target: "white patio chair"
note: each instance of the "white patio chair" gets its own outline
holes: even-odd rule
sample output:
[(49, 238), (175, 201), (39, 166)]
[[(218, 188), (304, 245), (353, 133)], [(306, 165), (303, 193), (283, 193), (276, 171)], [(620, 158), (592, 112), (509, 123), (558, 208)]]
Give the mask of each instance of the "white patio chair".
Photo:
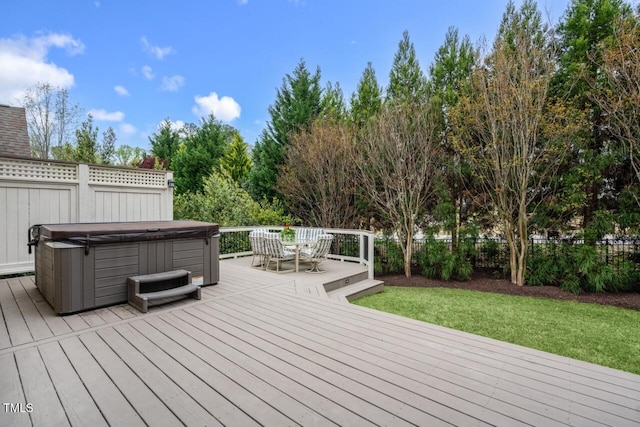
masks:
[[(281, 263), (295, 259), (295, 251), (288, 251), (283, 245), (279, 233), (266, 233), (264, 239), (267, 257), (266, 261), (265, 270), (274, 271), (278, 273), (292, 272), (296, 269), (281, 270)], [(272, 262), (276, 262), (276, 269), (274, 270), (269, 268)]]
[(303, 256), (312, 263), (312, 267), (304, 271), (310, 273), (323, 273), (327, 270), (321, 270), (319, 267), (326, 259), (331, 247), (331, 244), (333, 239), (333, 235), (327, 234), (319, 235), (316, 243), (306, 251), (303, 252)]
[[(266, 259), (266, 253), (264, 241), (263, 231), (255, 230), (249, 233), (249, 240), (252, 248), (253, 256), (251, 266), (256, 267), (264, 268)], [(259, 262), (256, 266), (255, 261), (257, 257)]]

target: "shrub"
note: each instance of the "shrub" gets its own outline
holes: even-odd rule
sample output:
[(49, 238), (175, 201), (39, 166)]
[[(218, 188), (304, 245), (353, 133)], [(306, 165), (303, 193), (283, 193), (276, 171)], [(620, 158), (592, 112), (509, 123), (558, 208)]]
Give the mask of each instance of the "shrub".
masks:
[(473, 269), (472, 257), (476, 256), (475, 241), (475, 236), (471, 233), (460, 233), (460, 237), (456, 249), (452, 250), (449, 242), (435, 239), (433, 236), (429, 236), (426, 241), (422, 252), (419, 257), (419, 261), (422, 268), (423, 275), (430, 278), (446, 280), (453, 278), (460, 280), (469, 280)]
[(375, 248), (374, 273), (377, 275), (399, 273), (404, 271), (404, 257), (400, 245), (394, 240), (387, 236), (383, 237), (385, 238), (376, 241)]

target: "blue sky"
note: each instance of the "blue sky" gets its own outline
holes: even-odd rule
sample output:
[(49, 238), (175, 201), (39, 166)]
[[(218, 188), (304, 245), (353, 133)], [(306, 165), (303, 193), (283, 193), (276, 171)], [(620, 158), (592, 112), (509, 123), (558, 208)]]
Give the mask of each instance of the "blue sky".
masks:
[[(508, 0), (395, 0), (208, 0), (163, 1), (77, 0), (38, 1), (6, 1), (0, 14), (0, 104), (19, 105), (25, 89), (40, 81), (69, 88), (72, 100), (93, 114), (96, 125), (102, 130), (110, 126), (116, 131), (119, 143), (149, 149), (148, 138), (166, 117), (177, 124), (195, 122), (212, 111), (221, 120), (237, 128), (248, 143), (253, 145), (269, 119), (268, 106), (272, 104), (285, 74), (291, 73), (302, 57), (311, 71), (320, 66), (323, 84), (339, 82), (347, 100), (355, 89), (367, 62), (371, 61), (381, 85), (386, 86), (394, 55), (404, 30), (408, 30), (422, 68), (426, 74), (437, 49), (443, 42), (448, 27), (456, 26), (461, 35), (467, 34), (475, 44), (484, 35), (489, 41), (493, 38)], [(539, 6), (555, 24), (565, 11), (569, 0), (540, 0)]]

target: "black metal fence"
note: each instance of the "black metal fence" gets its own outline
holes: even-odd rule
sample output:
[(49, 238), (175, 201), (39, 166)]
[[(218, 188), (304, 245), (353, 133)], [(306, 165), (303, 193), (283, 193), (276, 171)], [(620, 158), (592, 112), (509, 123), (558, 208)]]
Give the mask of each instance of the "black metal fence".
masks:
[[(507, 241), (498, 239), (473, 239), (472, 245), (475, 249), (469, 257), (474, 269), (485, 269), (502, 270), (509, 265), (509, 253)], [(616, 269), (624, 262), (629, 261), (640, 263), (640, 237), (622, 237), (599, 240), (595, 245), (602, 261)], [(376, 274), (392, 274), (404, 272), (403, 261), (403, 255), (398, 242), (390, 238), (379, 238), (374, 241)], [(584, 244), (583, 240), (573, 239), (530, 239), (529, 244), (528, 256), (530, 260), (537, 256), (558, 257), (573, 247)], [(427, 239), (416, 239), (413, 243), (412, 268), (418, 272), (420, 268), (420, 260), (427, 247)], [(438, 239), (446, 243), (451, 251), (451, 239)]]

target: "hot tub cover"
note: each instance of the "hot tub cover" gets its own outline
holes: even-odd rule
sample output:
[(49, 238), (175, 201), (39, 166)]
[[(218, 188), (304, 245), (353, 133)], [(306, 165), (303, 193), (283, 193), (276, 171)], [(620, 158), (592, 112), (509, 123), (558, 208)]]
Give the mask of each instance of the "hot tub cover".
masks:
[(207, 239), (219, 233), (219, 228), (218, 224), (186, 220), (184, 221), (162, 221), (140, 222), (94, 223), (50, 224), (33, 226), (30, 230), (30, 239), (29, 246), (36, 246), (40, 240), (64, 242), (82, 245), (86, 247), (99, 244), (172, 239), (198, 238)]

